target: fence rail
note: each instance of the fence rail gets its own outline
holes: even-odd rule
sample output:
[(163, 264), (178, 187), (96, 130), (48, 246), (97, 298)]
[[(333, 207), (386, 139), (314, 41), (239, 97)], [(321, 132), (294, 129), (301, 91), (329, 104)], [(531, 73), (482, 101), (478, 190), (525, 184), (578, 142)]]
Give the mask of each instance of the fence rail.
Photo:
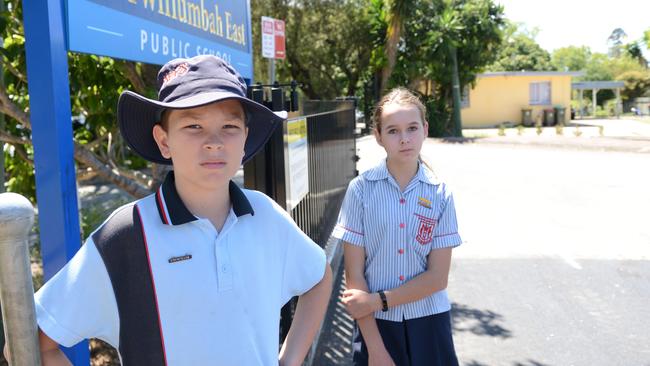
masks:
[[(354, 134), (355, 126), (355, 110), (354, 103), (350, 101), (334, 101), (330, 102), (305, 102), (305, 111), (315, 113), (306, 116), (309, 146), (308, 151), (309, 181), (309, 193), (290, 213), (300, 228), (313, 240), (321, 246), (325, 245), (333, 228), (342, 199), (349, 181), (356, 176), (356, 147)], [(330, 111), (324, 111), (324, 104), (329, 107)]]
[[(335, 101), (308, 101), (303, 104), (302, 113), (291, 118), (306, 118), (307, 127), (309, 192), (293, 209), (289, 209), (288, 196), (287, 168), (289, 149), (284, 137), (287, 131), (287, 122), (275, 131), (263, 151), (244, 166), (244, 187), (255, 189), (266, 193), (289, 212), (297, 224), (311, 239), (322, 247), (325, 247), (334, 225), (348, 182), (356, 176), (356, 143), (354, 134), (356, 125), (354, 100), (337, 100)], [(290, 326), (296, 303), (295, 299), (281, 309), (280, 340), (284, 340)]]

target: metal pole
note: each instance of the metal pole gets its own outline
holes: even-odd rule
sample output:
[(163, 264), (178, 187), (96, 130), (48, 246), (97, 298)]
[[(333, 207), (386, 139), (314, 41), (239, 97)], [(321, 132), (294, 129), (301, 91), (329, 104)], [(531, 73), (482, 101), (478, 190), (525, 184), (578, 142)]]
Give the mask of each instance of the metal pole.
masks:
[(34, 219), (34, 210), (29, 200), (20, 195), (13, 193), (1, 193), (0, 198), (0, 299), (7, 343), (10, 352), (8, 361), (12, 365), (41, 365), (35, 309), (33, 297), (34, 293), (28, 253), (28, 235), (32, 227)]
[(621, 98), (620, 92), (620, 88), (616, 88), (616, 99), (615, 112), (616, 118), (620, 118), (620, 115), (622, 111)]
[(583, 101), (584, 100), (583, 95), (583, 89), (579, 89), (579, 105), (580, 119), (584, 119)]
[(269, 84), (273, 85), (276, 80), (275, 71), (275, 59), (273, 58), (269, 58)]

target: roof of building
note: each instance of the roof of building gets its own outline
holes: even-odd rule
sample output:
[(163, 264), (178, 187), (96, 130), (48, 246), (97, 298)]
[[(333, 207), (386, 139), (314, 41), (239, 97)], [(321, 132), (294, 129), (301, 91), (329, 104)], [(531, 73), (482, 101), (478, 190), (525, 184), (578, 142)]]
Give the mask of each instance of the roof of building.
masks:
[(614, 89), (626, 87), (623, 81), (583, 81), (581, 82), (572, 82), (572, 89), (585, 90), (585, 89), (589, 90), (594, 89)]
[(556, 71), (505, 71), (503, 72), (489, 72), (483, 73), (476, 75), (479, 77), (486, 77), (509, 76), (570, 76), (574, 77), (583, 76), (585, 73), (581, 71), (570, 71), (566, 72)]

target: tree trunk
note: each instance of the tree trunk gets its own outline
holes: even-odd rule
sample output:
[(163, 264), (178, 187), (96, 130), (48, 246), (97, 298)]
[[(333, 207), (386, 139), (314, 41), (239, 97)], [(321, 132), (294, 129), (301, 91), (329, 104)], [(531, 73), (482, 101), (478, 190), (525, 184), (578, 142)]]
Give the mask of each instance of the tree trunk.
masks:
[(111, 167), (105, 164), (101, 161), (90, 151), (84, 148), (84, 146), (76, 142), (75, 141), (74, 157), (76, 160), (84, 164), (93, 168), (98, 174), (98, 175), (115, 184), (122, 189), (136, 198), (142, 198), (152, 193), (151, 190), (130, 179), (127, 178), (114, 171)]
[(391, 20), (387, 30), (387, 36), (385, 50), (385, 54), (387, 63), (381, 71), (380, 95), (382, 95), (386, 89), (395, 66), (397, 53), (397, 48), (401, 37), (402, 19), (400, 15), (394, 14), (391, 18)]
[(453, 106), (453, 135), (456, 137), (462, 137), (461, 109), (461, 97), (459, 77), (457, 55), (457, 50), (455, 46), (450, 46), (449, 50), (452, 63), (452, 84)]

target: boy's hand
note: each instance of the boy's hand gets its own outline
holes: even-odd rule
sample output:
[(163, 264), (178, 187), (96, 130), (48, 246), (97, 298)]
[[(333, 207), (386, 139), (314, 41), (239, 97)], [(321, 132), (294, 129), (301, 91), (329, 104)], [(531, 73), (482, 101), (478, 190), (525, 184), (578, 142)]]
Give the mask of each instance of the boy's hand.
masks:
[(348, 289), (342, 293), (342, 301), (345, 305), (348, 312), (354, 319), (362, 318), (382, 309), (382, 304), (381, 299), (378, 293), (368, 293), (364, 291), (356, 289)]

